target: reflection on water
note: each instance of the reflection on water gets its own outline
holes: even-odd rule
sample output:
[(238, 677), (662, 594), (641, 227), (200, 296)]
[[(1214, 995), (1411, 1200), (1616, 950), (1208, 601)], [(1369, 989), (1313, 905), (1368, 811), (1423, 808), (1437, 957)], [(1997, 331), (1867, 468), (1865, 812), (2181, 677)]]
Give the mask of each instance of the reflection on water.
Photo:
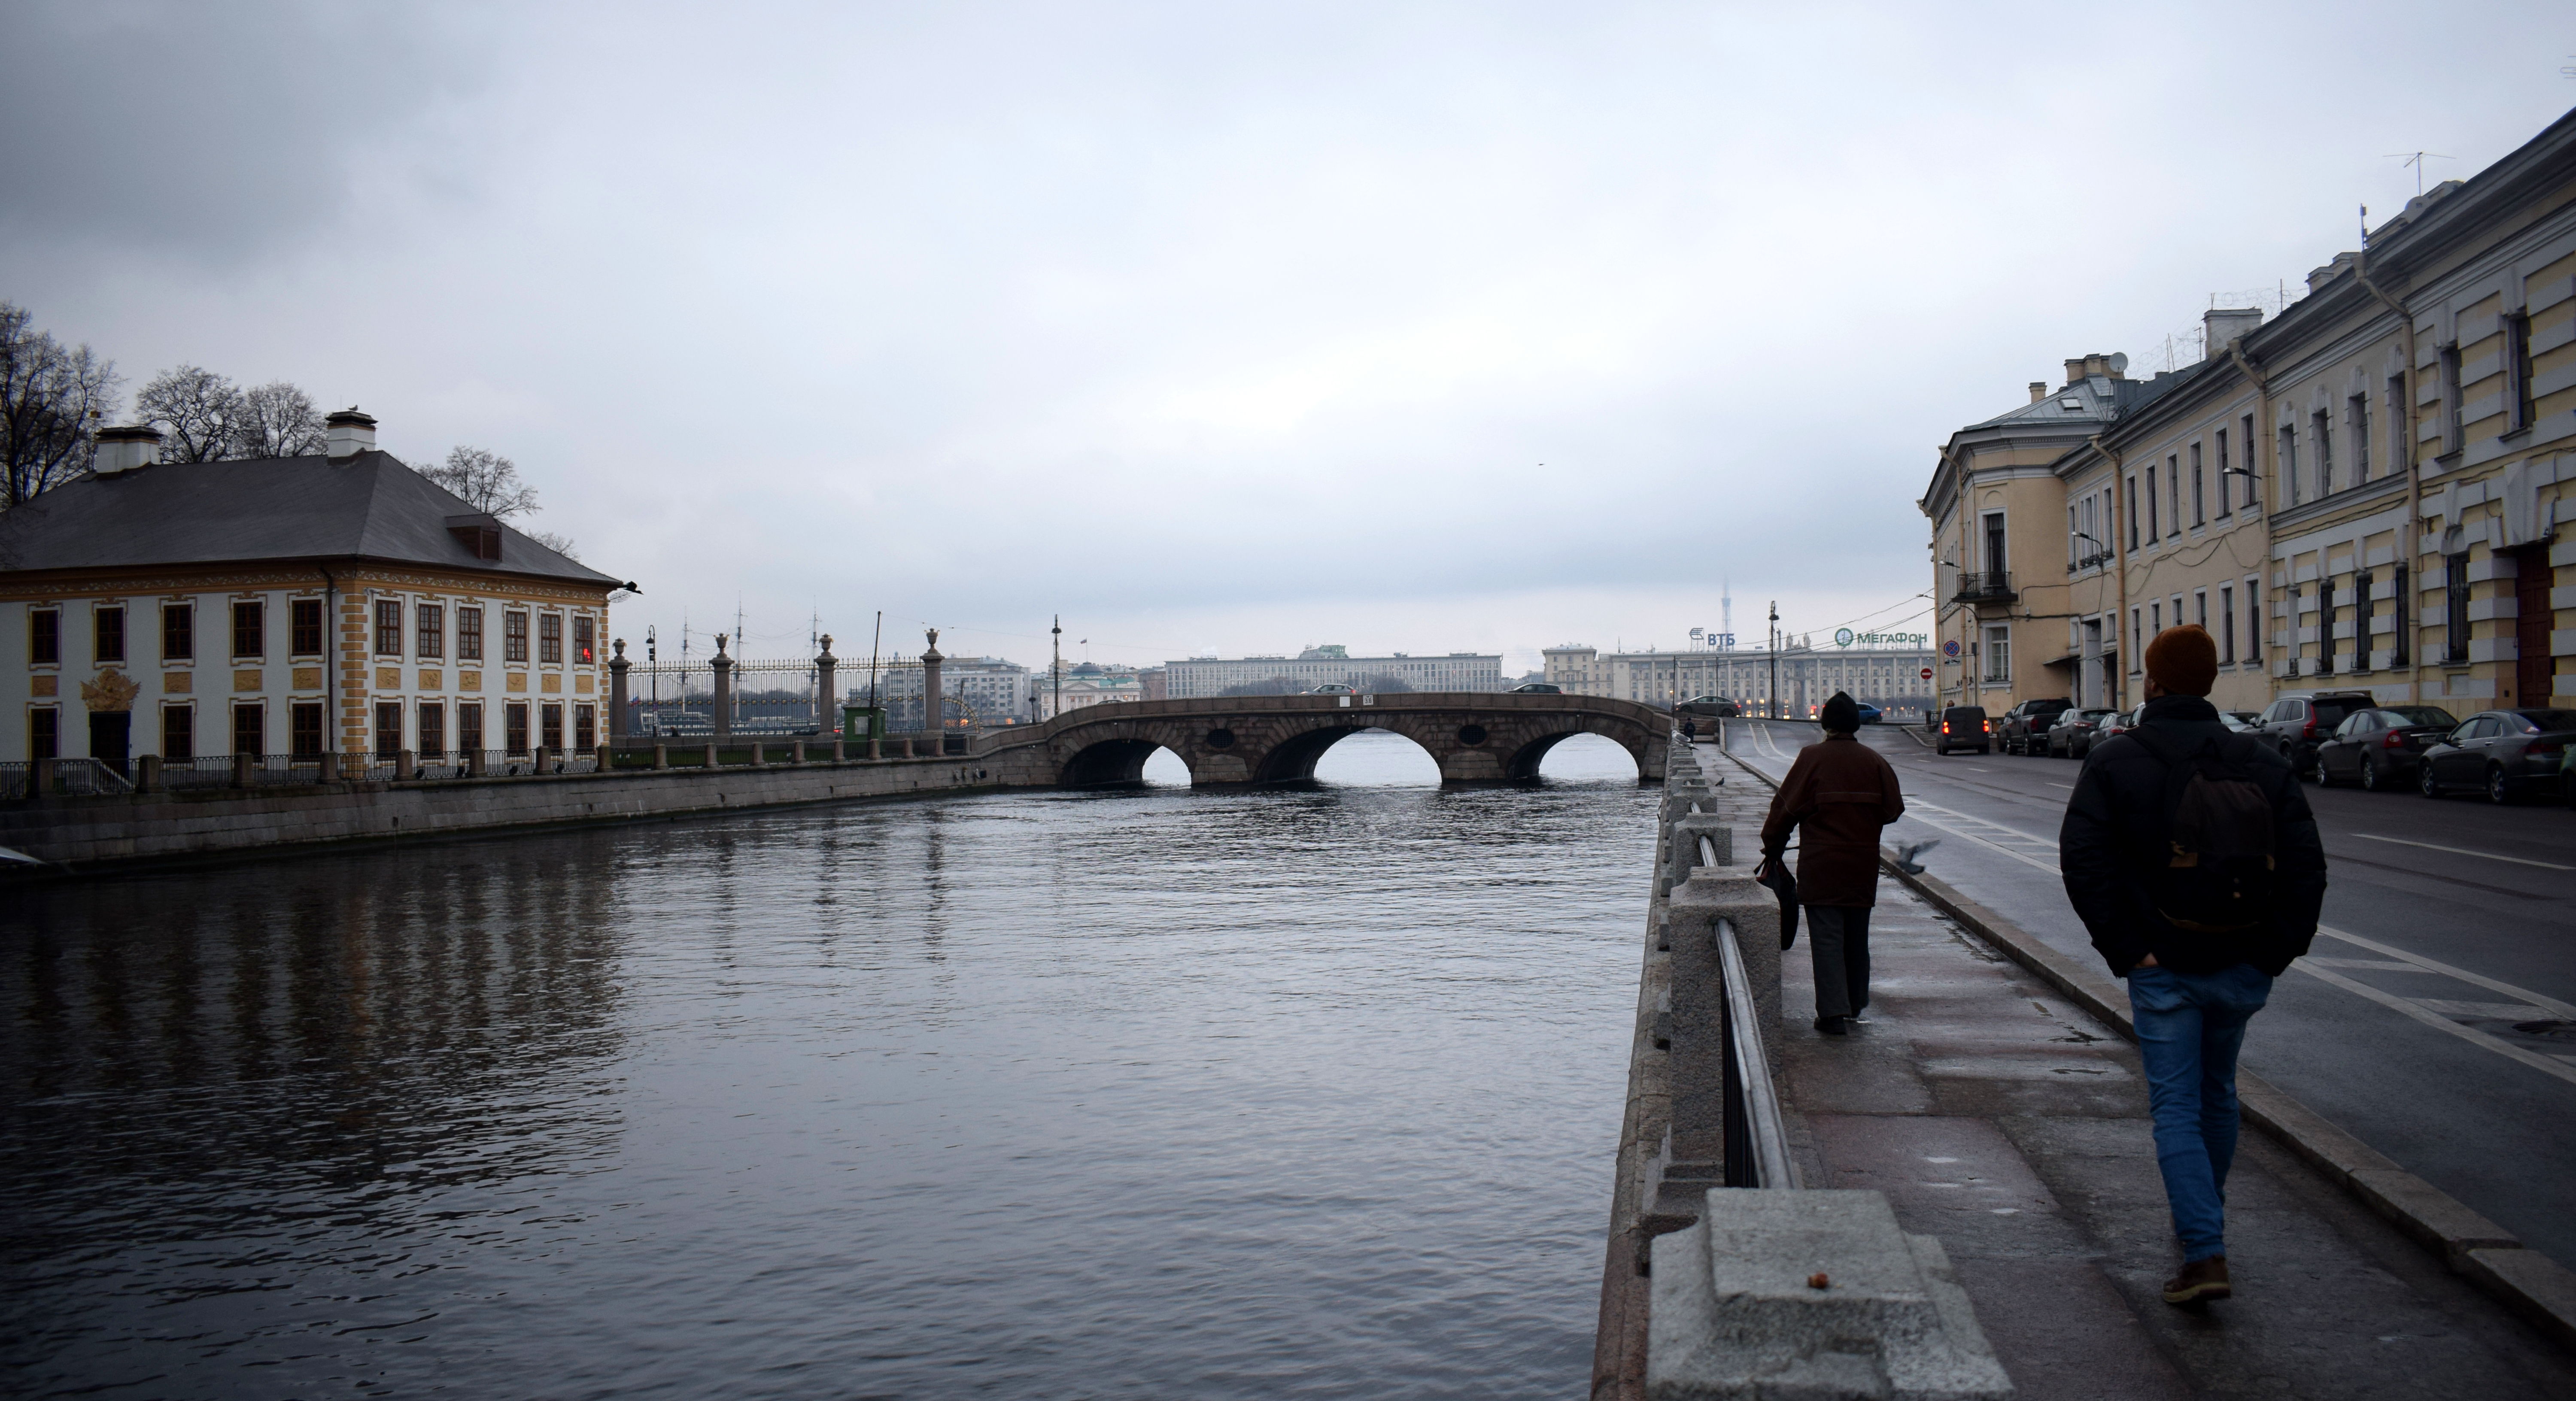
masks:
[(295, 1396), (316, 1394), (949, 1396), (1564, 1395), (1586, 1376), (1610, 1152), (1617, 1135), (1653, 798), (1607, 741), (1562, 746), (1542, 788), (1445, 792), (1410, 742), (1371, 733), (1334, 749), (1315, 792), (1011, 794), (436, 845), (12, 892), (0, 920), (0, 1159), (12, 1200), (0, 1233), (0, 1380), (11, 1394)]

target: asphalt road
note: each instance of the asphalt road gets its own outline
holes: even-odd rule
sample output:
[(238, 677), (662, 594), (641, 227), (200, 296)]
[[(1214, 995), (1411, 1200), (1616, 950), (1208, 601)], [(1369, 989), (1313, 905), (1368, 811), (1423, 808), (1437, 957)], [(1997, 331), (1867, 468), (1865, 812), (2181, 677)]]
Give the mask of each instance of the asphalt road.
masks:
[[(2276, 983), (2271, 1002), (2250, 1028), (2243, 1063), (2366, 1142), (2563, 1263), (2576, 1264), (2576, 812), (2559, 805), (2490, 806), (2484, 799), (2320, 788), (2310, 783), (2331, 880), (2313, 950)], [(1896, 765), (1909, 813), (1887, 833), (1890, 842), (1940, 841), (1919, 858), (1929, 871), (2058, 948), (2096, 960), (2057, 874), (2057, 834), (2078, 767), (2065, 759), (1934, 753), (1905, 731), (1873, 725), (1864, 737)], [(1726, 725), (1729, 751), (1777, 778), (1817, 732), (1812, 725), (1741, 720)]]

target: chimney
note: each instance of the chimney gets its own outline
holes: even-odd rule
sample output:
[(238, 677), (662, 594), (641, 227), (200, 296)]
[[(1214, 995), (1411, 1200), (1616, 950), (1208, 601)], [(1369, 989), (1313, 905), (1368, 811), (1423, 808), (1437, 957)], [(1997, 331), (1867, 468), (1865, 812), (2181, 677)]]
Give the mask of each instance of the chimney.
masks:
[(2356, 252), (2347, 251), (2337, 253), (2331, 263), (2312, 270), (2306, 280), (2311, 293), (2318, 291), (2325, 284), (2353, 265), (2359, 256)]
[(2069, 387), (2081, 383), (2085, 376), (2086, 361), (2084, 357), (2069, 357), (2064, 362), (2065, 382)]
[(2263, 322), (2263, 312), (2258, 308), (2212, 308), (2204, 313), (2205, 341), (2205, 359), (2221, 357), (2232, 342), (2258, 328)]
[(375, 449), (376, 420), (353, 407), (330, 414), (326, 419), (326, 453), (331, 460), (344, 460)]
[(148, 424), (103, 428), (97, 435), (93, 471), (100, 476), (115, 475), (157, 463), (162, 433)]
[(2031, 402), (2035, 404), (2040, 402), (2048, 396), (2048, 385), (2043, 381), (2032, 381), (2028, 386)]

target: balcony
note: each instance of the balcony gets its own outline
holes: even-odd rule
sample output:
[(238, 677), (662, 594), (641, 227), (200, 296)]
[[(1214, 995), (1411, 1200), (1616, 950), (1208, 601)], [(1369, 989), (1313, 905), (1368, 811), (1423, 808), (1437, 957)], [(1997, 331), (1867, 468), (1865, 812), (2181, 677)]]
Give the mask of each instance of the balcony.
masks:
[(2003, 571), (1962, 571), (1959, 589), (1952, 601), (1970, 605), (2008, 604), (2018, 601), (2010, 573)]

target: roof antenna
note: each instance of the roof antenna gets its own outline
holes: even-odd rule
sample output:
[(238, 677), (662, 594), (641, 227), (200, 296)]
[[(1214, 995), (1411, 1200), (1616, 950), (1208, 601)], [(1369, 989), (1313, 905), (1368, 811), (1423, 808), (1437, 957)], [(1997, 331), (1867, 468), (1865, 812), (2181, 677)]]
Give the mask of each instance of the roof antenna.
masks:
[(2402, 165), (2414, 167), (2417, 175), (2419, 198), (2424, 192), (2424, 162), (2428, 159), (2457, 159), (2453, 156), (2420, 150), (2410, 153), (2385, 153), (2383, 159), (2401, 159)]

